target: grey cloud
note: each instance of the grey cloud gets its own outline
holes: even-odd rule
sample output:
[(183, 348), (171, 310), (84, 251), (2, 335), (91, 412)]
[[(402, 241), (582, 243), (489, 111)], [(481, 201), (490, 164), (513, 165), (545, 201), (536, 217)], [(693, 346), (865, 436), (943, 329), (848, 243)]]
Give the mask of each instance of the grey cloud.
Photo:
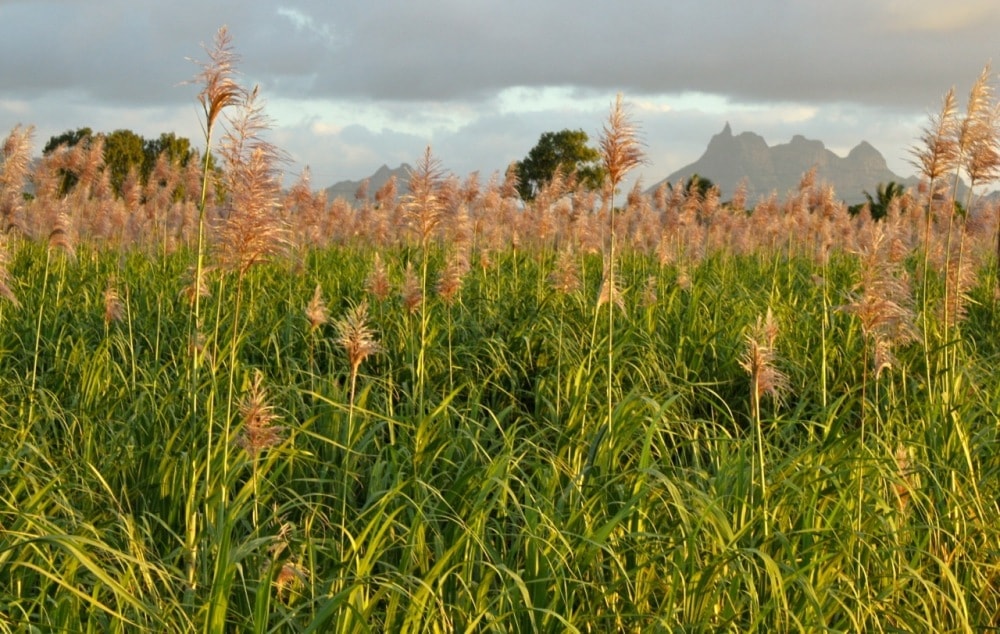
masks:
[(516, 0), (500, 3), (374, 1), (362, 3), (328, 3), (316, 1), (204, 3), (184, 0), (168, 3), (136, 3), (119, 0), (95, 2), (21, 2), (0, 4), (0, 69), (9, 95), (70, 89), (122, 104), (186, 99), (173, 88), (197, 70), (185, 58), (204, 56), (199, 44), (210, 43), (217, 26), (228, 23), (247, 78), (290, 96), (419, 100), (483, 99), (509, 86), (573, 85), (641, 94), (699, 91), (730, 95), (739, 100), (855, 101), (874, 104), (924, 103), (960, 78), (974, 74), (992, 56), (1000, 13), (952, 25), (953, 31), (906, 30), (890, 4), (854, 0), (820, 3), (775, 0), (753, 3), (706, 0), (698, 3), (643, 0), (617, 6), (593, 0), (546, 2)]
[[(994, 52), (1000, 17), (991, 1), (851, 0), (821, 3), (802, 0), (767, 0), (751, 3), (728, 0), (638, 0), (615, 4), (600, 0), (509, 0), (502, 2), (379, 0), (333, 3), (310, 0), (146, 3), (126, 0), (33, 1), (0, 1), (0, 125), (38, 123), (40, 135), (86, 125), (101, 129), (127, 127), (151, 135), (172, 124), (180, 134), (197, 137), (196, 86), (182, 84), (199, 70), (188, 58), (203, 59), (218, 26), (228, 24), (246, 83), (261, 83), (265, 100), (337, 100), (341, 112), (377, 107), (385, 114), (379, 123), (348, 118), (339, 134), (314, 134), (306, 121), (277, 121), (276, 135), (298, 162), (332, 178), (359, 178), (383, 162), (414, 161), (428, 142), (455, 172), (502, 169), (507, 161), (523, 157), (543, 131), (570, 127), (597, 134), (607, 110), (499, 113), (495, 97), (510, 87), (567, 86), (581, 98), (623, 91), (628, 99), (647, 96), (659, 102), (689, 90), (723, 96), (737, 113), (749, 105), (785, 102), (823, 106), (811, 121), (746, 121), (771, 142), (784, 142), (795, 132), (848, 148), (865, 138), (884, 150), (891, 165), (906, 149), (878, 144), (900, 142), (917, 116), (937, 108), (942, 93), (956, 83), (961, 94)], [(725, 123), (723, 114), (643, 113), (650, 153), (657, 162), (690, 160)], [(453, 108), (465, 113), (456, 129)], [(649, 166), (665, 173), (680, 165)]]
[(879, 3), (855, 1), (831, 3), (781, 2), (739, 3), (718, 0), (696, 3), (632, 2), (614, 7), (599, 2), (507, 2), (485, 10), (480, 3), (368, 3), (350, 15), (314, 12), (313, 19), (351, 36), (328, 51), (325, 64), (318, 65), (315, 90), (326, 95), (357, 95), (398, 100), (476, 98), (512, 85), (579, 85), (649, 94), (689, 90), (727, 94), (742, 100), (856, 101), (879, 104), (898, 104), (925, 101), (955, 81), (955, 74), (975, 73), (992, 54), (997, 17), (969, 24), (954, 32), (913, 32), (896, 27)]

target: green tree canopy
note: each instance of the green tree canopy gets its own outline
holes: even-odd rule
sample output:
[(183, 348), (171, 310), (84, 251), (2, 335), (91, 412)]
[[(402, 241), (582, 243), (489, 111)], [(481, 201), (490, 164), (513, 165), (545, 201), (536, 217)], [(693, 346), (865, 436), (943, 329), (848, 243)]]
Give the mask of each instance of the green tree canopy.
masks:
[(516, 163), (519, 193), (524, 200), (532, 200), (543, 186), (549, 183), (558, 169), (566, 174), (575, 173), (582, 184), (593, 189), (600, 188), (603, 178), (603, 169), (600, 163), (600, 152), (588, 145), (589, 139), (585, 131), (565, 129), (559, 132), (547, 132), (542, 134), (537, 144), (522, 161)]
[(173, 133), (162, 133), (158, 139), (146, 140), (144, 146), (145, 157), (143, 177), (146, 178), (159, 156), (165, 153), (169, 161), (182, 167), (187, 167), (189, 161), (198, 154), (191, 146), (189, 139), (177, 136)]
[(137, 172), (142, 173), (146, 156), (144, 150), (145, 141), (141, 136), (129, 130), (117, 130), (105, 136), (104, 155), (105, 170), (109, 173), (109, 179), (113, 189), (116, 193), (121, 194), (123, 184), (130, 170), (134, 168)]
[(68, 130), (59, 135), (51, 137), (43, 149), (43, 154), (47, 155), (62, 145), (72, 147), (83, 141), (89, 142), (93, 135), (93, 131), (88, 127), (84, 127), (76, 130)]

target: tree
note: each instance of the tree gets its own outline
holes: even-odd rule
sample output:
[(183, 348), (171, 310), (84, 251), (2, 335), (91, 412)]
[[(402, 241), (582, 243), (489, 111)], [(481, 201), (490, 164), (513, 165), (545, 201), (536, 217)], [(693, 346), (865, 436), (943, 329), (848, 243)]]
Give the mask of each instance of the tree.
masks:
[[(873, 220), (880, 220), (886, 216), (893, 200), (902, 197), (905, 192), (905, 188), (900, 184), (893, 181), (886, 183), (878, 183), (876, 190), (876, 194), (874, 197), (867, 191), (862, 192), (866, 199), (870, 214)], [(851, 211), (855, 216), (865, 205), (855, 205), (850, 208)]]
[[(177, 136), (173, 133), (163, 133), (156, 139), (148, 140), (130, 130), (120, 129), (109, 134), (95, 133), (88, 126), (75, 130), (71, 130), (50, 138), (42, 151), (46, 156), (62, 146), (73, 147), (82, 144), (87, 148), (96, 136), (104, 136), (104, 169), (108, 174), (111, 185), (116, 194), (121, 195), (123, 184), (133, 168), (140, 177), (142, 183), (146, 184), (159, 156), (163, 153), (170, 164), (185, 168), (192, 158), (200, 156), (187, 138)], [(77, 181), (77, 175), (62, 169), (62, 182), (60, 191), (65, 194), (74, 187)], [(209, 169), (215, 171), (214, 158), (209, 156)]]
[(93, 131), (88, 127), (84, 127), (76, 130), (68, 130), (61, 134), (50, 138), (43, 149), (43, 155), (48, 155), (57, 148), (63, 145), (70, 147), (74, 147), (79, 143), (84, 141), (88, 142), (93, 136)]
[[(94, 136), (93, 131), (88, 126), (74, 130), (68, 130), (59, 135), (51, 137), (43, 149), (43, 155), (47, 156), (61, 147), (73, 148), (78, 145), (89, 146)], [(78, 176), (70, 170), (65, 168), (59, 168), (60, 179), (59, 194), (64, 195), (74, 188), (78, 181)]]
[(589, 138), (584, 131), (565, 129), (559, 132), (547, 132), (542, 134), (537, 144), (524, 159), (515, 164), (519, 181), (518, 190), (523, 200), (532, 200), (537, 194), (555, 175), (559, 169), (565, 174), (575, 173), (579, 182), (592, 189), (599, 189), (604, 178), (604, 169), (600, 164), (601, 153), (588, 145)]
[(114, 191), (120, 195), (122, 191), (122, 186), (128, 175), (130, 169), (135, 169), (138, 173), (142, 173), (146, 156), (144, 150), (145, 140), (139, 135), (129, 130), (119, 129), (105, 136), (104, 155), (105, 170), (108, 174), (111, 185)]
[(191, 159), (197, 156), (197, 152), (192, 148), (190, 140), (184, 137), (178, 137), (173, 133), (162, 133), (158, 139), (146, 140), (144, 144), (144, 150), (143, 177), (147, 179), (160, 154), (165, 153), (168, 161), (181, 167), (187, 167)]
[[(157, 161), (162, 156), (168, 165), (175, 169), (185, 169), (193, 162), (200, 163), (200, 154), (196, 149), (192, 148), (190, 140), (184, 137), (179, 137), (172, 133), (162, 133), (158, 139), (145, 140), (143, 148), (145, 154), (140, 173), (141, 181), (145, 184), (150, 184), (150, 179), (155, 178), (160, 174), (157, 170)], [(184, 196), (194, 196), (198, 192), (186, 192), (183, 180), (175, 186), (174, 199), (178, 200)], [(209, 154), (207, 162), (209, 172), (218, 175), (220, 171), (213, 155)], [(159, 187), (165, 187), (168, 183), (161, 178), (154, 184)]]

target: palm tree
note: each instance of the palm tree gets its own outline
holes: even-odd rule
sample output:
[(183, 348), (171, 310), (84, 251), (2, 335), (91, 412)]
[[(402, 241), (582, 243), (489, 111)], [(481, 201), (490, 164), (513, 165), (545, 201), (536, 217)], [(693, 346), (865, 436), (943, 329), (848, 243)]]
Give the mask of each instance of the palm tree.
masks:
[(905, 192), (905, 188), (901, 184), (894, 181), (886, 183), (878, 183), (876, 190), (876, 194), (874, 198), (867, 190), (863, 192), (867, 202), (872, 219), (878, 221), (886, 216), (893, 200), (902, 197)]

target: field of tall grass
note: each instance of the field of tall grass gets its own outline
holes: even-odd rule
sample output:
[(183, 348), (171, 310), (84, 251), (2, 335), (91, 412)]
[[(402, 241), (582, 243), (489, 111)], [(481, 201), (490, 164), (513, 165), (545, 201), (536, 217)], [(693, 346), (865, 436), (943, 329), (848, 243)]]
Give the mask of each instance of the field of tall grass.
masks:
[[(894, 200), (882, 222), (850, 213), (833, 191), (807, 172), (798, 190), (752, 203), (677, 185), (615, 198), (615, 186), (642, 158), (635, 127), (619, 99), (600, 137), (611, 186), (589, 193), (561, 175), (531, 203), (520, 202), (509, 179), (451, 178), (428, 148), (400, 197), (393, 181), (370, 199), (328, 201), (304, 179), (283, 190), (277, 172), (279, 152), (260, 139), (265, 122), (256, 93), (234, 83), (229, 38), (222, 30), (201, 75), (207, 146), (220, 136), (221, 180), (205, 164), (162, 174), (118, 197), (110, 194), (96, 148), (64, 148), (29, 170), (30, 128), (11, 131), (0, 167), (0, 208), (7, 230), (0, 257), (0, 632), (319, 632), (900, 631), (979, 632), (1000, 629), (1000, 402), (996, 209), (949, 195), (956, 172), (981, 185), (995, 176), (997, 133), (980, 120), (993, 95), (981, 77), (962, 115), (950, 93), (913, 152), (926, 183)], [(68, 194), (52, 185), (62, 169), (79, 178)], [(35, 196), (20, 195), (29, 178)]]

